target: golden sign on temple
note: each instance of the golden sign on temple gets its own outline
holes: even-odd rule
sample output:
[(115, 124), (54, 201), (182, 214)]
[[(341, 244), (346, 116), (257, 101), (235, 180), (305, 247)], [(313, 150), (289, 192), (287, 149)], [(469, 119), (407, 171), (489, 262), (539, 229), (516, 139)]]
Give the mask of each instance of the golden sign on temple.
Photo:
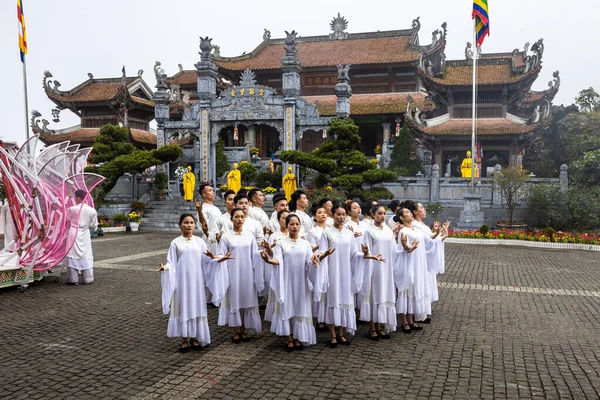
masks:
[[(256, 88), (240, 88), (237, 92), (236, 89), (232, 89), (229, 93), (231, 97), (242, 96), (255, 96), (256, 94)], [(258, 96), (263, 97), (265, 93), (264, 89), (259, 89), (258, 92)]]

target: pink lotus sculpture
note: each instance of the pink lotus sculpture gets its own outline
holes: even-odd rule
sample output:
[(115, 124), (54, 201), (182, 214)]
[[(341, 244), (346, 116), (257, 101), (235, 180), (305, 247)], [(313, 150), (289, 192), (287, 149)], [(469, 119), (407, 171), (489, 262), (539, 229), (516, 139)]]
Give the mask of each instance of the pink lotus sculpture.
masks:
[[(6, 243), (0, 254), (0, 268), (10, 265), (27, 270), (28, 275), (35, 271), (44, 271), (57, 265), (68, 253), (76, 238), (81, 207), (76, 205), (74, 197), (75, 190), (82, 190), (89, 194), (105, 178), (99, 175), (84, 172), (91, 148), (80, 149), (78, 145), (70, 145), (69, 141), (47, 147), (36, 156), (35, 151), (38, 139), (34, 136), (19, 149), (15, 147), (9, 148), (0, 142), (0, 171), (16, 232), (15, 238)], [(88, 194), (84, 202), (94, 208), (92, 198)]]

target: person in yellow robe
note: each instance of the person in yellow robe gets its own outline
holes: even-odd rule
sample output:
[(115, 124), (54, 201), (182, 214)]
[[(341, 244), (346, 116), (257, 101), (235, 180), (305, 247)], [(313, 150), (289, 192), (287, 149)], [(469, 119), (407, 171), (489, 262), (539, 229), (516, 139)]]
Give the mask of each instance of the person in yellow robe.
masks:
[(187, 166), (187, 172), (183, 176), (184, 201), (192, 201), (194, 198), (195, 176), (192, 170), (191, 166)]
[(472, 176), (472, 164), (471, 151), (467, 151), (467, 154), (466, 152), (467, 157), (462, 161), (461, 168), (461, 174), (463, 178), (471, 178)]
[(292, 167), (290, 166), (289, 165), (287, 174), (283, 176), (282, 184), (287, 201), (289, 202), (291, 199), (292, 194), (297, 190), (297, 184), (295, 175), (292, 172)]
[(228, 188), (229, 190), (233, 190), (236, 194), (241, 188), (241, 173), (239, 169), (238, 168), (238, 164), (234, 162), (233, 167), (233, 168), (229, 173), (227, 177), (228, 181)]

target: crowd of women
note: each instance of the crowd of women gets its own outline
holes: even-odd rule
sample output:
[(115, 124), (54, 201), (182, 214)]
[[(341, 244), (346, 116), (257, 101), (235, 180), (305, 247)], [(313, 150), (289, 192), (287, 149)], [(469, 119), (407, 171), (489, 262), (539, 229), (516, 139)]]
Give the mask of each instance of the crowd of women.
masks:
[(183, 338), (179, 350), (199, 349), (211, 343), (206, 300), (219, 307), (218, 325), (232, 327), (232, 343), (249, 342), (248, 331), (262, 331), (262, 321), (259, 309), (264, 308), (264, 320), (270, 324), (270, 332), (287, 338), (286, 351), (300, 350), (317, 342), (316, 330), (329, 332), (328, 346), (333, 347), (351, 345), (347, 335), (354, 335), (359, 320), (369, 324), (368, 339), (375, 341), (390, 339), (390, 333), (398, 330), (407, 333), (424, 329), (422, 325), (430, 322), (431, 304), (438, 299), (436, 274), (444, 272), (444, 240), (448, 233), (448, 223), (435, 222), (431, 229), (423, 221), (427, 212), (419, 202), (394, 200), (388, 205), (393, 216), (386, 218), (387, 207), (372, 200), (363, 204), (350, 200), (337, 205), (327, 198), (314, 203), (309, 216), (307, 195), (301, 190), (294, 192), (289, 203), (284, 195), (274, 195), (273, 202), (275, 210), (269, 218), (262, 208), (265, 200), (260, 190), (224, 193), (226, 210), (223, 214), (213, 205), (214, 191), (209, 185), (200, 185), (202, 201), (196, 202), (201, 235), (195, 237), (196, 215), (183, 213), (178, 221), (183, 235), (172, 241), (165, 266), (161, 264), (163, 313), (169, 314), (167, 336)]

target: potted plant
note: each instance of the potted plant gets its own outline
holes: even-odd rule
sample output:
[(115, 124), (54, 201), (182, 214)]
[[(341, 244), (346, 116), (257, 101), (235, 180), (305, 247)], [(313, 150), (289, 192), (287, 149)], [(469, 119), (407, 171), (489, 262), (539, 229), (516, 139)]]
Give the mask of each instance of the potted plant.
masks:
[(499, 221), (497, 224), (497, 228), (515, 231), (526, 231), (527, 227), (527, 223), (523, 222), (514, 222), (513, 219), (516, 206), (524, 200), (527, 194), (526, 191), (526, 180), (529, 178), (527, 172), (516, 167), (511, 167), (496, 173), (495, 180), (507, 205), (507, 213), (508, 221)]
[(168, 193), (167, 187), (168, 183), (168, 176), (164, 173), (157, 173), (155, 177), (155, 188), (154, 193), (156, 197), (160, 199), (164, 199)]
[(142, 202), (138, 201), (134, 201), (136, 202), (132, 202), (131, 207), (132, 211), (134, 211), (140, 214), (140, 216), (144, 214), (143, 213), (146, 207), (146, 204)]
[(141, 223), (141, 216), (138, 212), (133, 211), (128, 215), (130, 224), (131, 231), (136, 232), (138, 231), (140, 223)]

